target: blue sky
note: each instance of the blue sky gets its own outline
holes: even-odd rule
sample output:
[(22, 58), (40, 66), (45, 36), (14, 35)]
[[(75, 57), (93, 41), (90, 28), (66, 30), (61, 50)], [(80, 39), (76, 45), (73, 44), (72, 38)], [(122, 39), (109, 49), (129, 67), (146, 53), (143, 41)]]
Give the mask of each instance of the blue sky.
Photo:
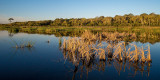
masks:
[(7, 20), (10, 16), (11, 17), (15, 18), (15, 21), (19, 21), (36, 20), (53, 20), (56, 18), (83, 18), (81, 17), (89, 18), (93, 18), (97, 16), (109, 16), (122, 15), (130, 13), (132, 13), (136, 15), (138, 15), (142, 13), (149, 13), (153, 12), (157, 14), (160, 14), (160, 0), (0, 0), (0, 22), (3, 23), (9, 21)]

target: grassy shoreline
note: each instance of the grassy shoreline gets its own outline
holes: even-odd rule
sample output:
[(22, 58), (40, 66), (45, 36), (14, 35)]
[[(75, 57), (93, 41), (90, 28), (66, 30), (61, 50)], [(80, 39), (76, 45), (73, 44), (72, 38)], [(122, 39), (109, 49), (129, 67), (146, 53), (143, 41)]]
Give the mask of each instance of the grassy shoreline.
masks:
[[(121, 33), (130, 34), (135, 33), (135, 34), (137, 38), (135, 41), (139, 41), (143, 43), (148, 42), (152, 43), (159, 42), (160, 42), (160, 27), (91, 27), (93, 26), (87, 27), (65, 27), (59, 26), (61, 27), (56, 26), (58, 27), (44, 26), (25, 26), (15, 27), (11, 26), (13, 27), (0, 27), (0, 30), (6, 30), (10, 33), (16, 33), (20, 32), (32, 34), (49, 34), (49, 35), (53, 34), (57, 37), (68, 36), (74, 37), (77, 36), (77, 37), (81, 36), (84, 31), (87, 30), (88, 30), (95, 34), (104, 32), (115, 33), (115, 32), (117, 33)], [(130, 40), (128, 41), (132, 41), (134, 40)]]
[(110, 27), (100, 27), (102, 26), (98, 27), (89, 26), (87, 27), (84, 26), (80, 27), (77, 26), (73, 27), (66, 27), (58, 26), (60, 27), (56, 26), (58, 27), (44, 26), (23, 26), (15, 27), (17, 26), (12, 26), (10, 27), (0, 27), (0, 30), (8, 30), (12, 32), (20, 32), (18, 31), (22, 32), (35, 33), (45, 33), (52, 34), (54, 32), (65, 31), (69, 32), (73, 32), (77, 31), (80, 32), (85, 30), (89, 30), (93, 32), (105, 32), (103, 31), (108, 32), (134, 32), (138, 33), (137, 32), (141, 33), (145, 32), (149, 33), (160, 34), (160, 27), (148, 27), (150, 26), (145, 27), (141, 26), (143, 27), (112, 27), (114, 26)]
[(110, 26), (111, 27), (105, 26), (75, 26), (71, 27), (57, 26), (0, 26), (0, 29), (4, 29), (15, 28), (25, 29), (23, 28), (29, 29), (27, 28), (34, 29), (42, 28), (45, 29), (83, 29), (98, 30), (105, 30), (103, 31), (108, 30), (118, 30), (116, 29), (121, 30), (133, 30), (137, 29), (135, 30), (144, 29), (153, 29), (151, 30), (156, 29), (156, 30), (159, 29), (160, 31), (160, 26), (155, 26), (153, 27), (149, 26), (145, 26), (137, 27), (139, 26), (135, 27), (129, 26), (120, 27)]

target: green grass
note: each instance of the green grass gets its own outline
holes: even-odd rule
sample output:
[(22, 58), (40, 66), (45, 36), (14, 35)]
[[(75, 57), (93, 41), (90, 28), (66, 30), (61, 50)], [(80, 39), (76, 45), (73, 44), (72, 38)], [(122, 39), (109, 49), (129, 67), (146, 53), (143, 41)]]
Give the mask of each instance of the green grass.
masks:
[(126, 32), (131, 33), (142, 34), (144, 33), (150, 35), (160, 35), (160, 27), (112, 27), (114, 26), (108, 27), (103, 26), (101, 27), (86, 26), (80, 27), (64, 27), (58, 26), (54, 27), (48, 26), (23, 26), (19, 27), (13, 26), (12, 27), (8, 26), (2, 26), (1, 25), (0, 30), (7, 30), (12, 33), (22, 32), (31, 33), (47, 34), (54, 34), (58, 36), (80, 36), (82, 33), (83, 32), (86, 30), (88, 30), (94, 33), (109, 32), (121, 32), (119, 33)]

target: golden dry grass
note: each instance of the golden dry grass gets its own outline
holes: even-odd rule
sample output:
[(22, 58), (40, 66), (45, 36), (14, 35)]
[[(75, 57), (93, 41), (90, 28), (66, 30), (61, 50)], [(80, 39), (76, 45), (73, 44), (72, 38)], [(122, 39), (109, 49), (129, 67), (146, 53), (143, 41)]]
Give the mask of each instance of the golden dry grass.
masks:
[[(132, 68), (134, 68), (135, 76), (137, 73), (137, 71), (141, 71), (143, 74), (145, 68), (144, 67), (144, 63), (150, 64), (149, 61), (151, 61), (150, 48), (149, 46), (144, 46), (146, 47), (140, 46), (142, 47), (137, 46), (136, 44), (117, 41), (107, 41), (110, 39), (106, 39), (103, 35), (98, 34), (100, 33), (95, 34), (95, 35), (90, 32), (85, 31), (82, 37), (70, 37), (67, 39), (64, 38), (61, 48), (63, 51), (65, 60), (68, 59), (76, 66), (80, 66), (81, 68), (79, 69), (85, 69), (82, 67), (85, 67), (87, 73), (93, 69), (102, 70), (104, 71), (106, 62), (108, 63), (109, 60), (109, 63), (113, 61), (113, 64), (116, 70), (117, 70), (119, 74), (119, 76), (121, 71), (124, 67), (124, 71), (125, 71), (125, 67), (129, 69)], [(150, 66), (150, 65), (148, 65), (147, 68), (148, 71)], [(116, 35), (118, 35), (117, 32)], [(142, 63), (137, 63), (140, 62)], [(124, 65), (122, 64), (125, 63)], [(140, 65), (141, 67), (138, 66)], [(101, 35), (101, 39), (100, 37)], [(114, 39), (113, 37), (112, 39)], [(149, 74), (149, 71), (148, 72)]]
[[(116, 33), (112, 34), (106, 34), (112, 36), (114, 35), (114, 37), (110, 37), (110, 39), (114, 40), (113, 42), (112, 40), (112, 45), (109, 43), (106, 45), (101, 42), (101, 40), (105, 40), (102, 35), (104, 34), (98, 34), (98, 33), (95, 35), (88, 31), (85, 31), (81, 38), (74, 37), (72, 38), (69, 37), (66, 41), (66, 39), (63, 40), (63, 43), (61, 49), (65, 50), (72, 54), (72, 57), (74, 54), (78, 54), (78, 56), (88, 61), (92, 58), (93, 55), (95, 55), (101, 60), (106, 60), (106, 56), (112, 54), (113, 59), (117, 59), (118, 61), (122, 61), (128, 59), (130, 61), (136, 62), (141, 61), (139, 62), (151, 61), (150, 49), (149, 45), (147, 49), (145, 49), (144, 50), (142, 45), (142, 47), (138, 47), (138, 46), (134, 44), (128, 43), (129, 48), (126, 48), (126, 44), (125, 42), (121, 42), (115, 43), (115, 38), (116, 40), (117, 38), (117, 37), (125, 33), (120, 34)], [(147, 58), (145, 55), (145, 51), (147, 50)], [(116, 35), (116, 38), (115, 36)]]
[(145, 59), (149, 62), (153, 61), (151, 59), (150, 48), (150, 46), (148, 44), (148, 50), (146, 51), (148, 51), (147, 55), (147, 59)]

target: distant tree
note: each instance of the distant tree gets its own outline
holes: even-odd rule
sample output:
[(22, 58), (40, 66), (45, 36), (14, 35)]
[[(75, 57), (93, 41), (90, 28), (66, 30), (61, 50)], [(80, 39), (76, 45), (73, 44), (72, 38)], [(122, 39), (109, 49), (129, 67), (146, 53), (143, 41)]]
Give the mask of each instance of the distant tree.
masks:
[(62, 24), (62, 26), (67, 26), (68, 25), (66, 19)]
[[(58, 18), (53, 21), (52, 20), (36, 21), (20, 22), (16, 22), (11, 24), (11, 25), (18, 26), (114, 26), (118, 27), (123, 26), (160, 26), (160, 14), (151, 13), (149, 14), (145, 13), (138, 15), (133, 15), (131, 12), (130, 14), (126, 14), (122, 16), (123, 15), (117, 15), (114, 17), (106, 17), (102, 16), (93, 18), (87, 18), (89, 19), (83, 18), (72, 18), (68, 19)], [(8, 19), (10, 23), (15, 19), (12, 18), (10, 18)]]
[(12, 18), (10, 18), (8, 19), (10, 23), (15, 19)]

